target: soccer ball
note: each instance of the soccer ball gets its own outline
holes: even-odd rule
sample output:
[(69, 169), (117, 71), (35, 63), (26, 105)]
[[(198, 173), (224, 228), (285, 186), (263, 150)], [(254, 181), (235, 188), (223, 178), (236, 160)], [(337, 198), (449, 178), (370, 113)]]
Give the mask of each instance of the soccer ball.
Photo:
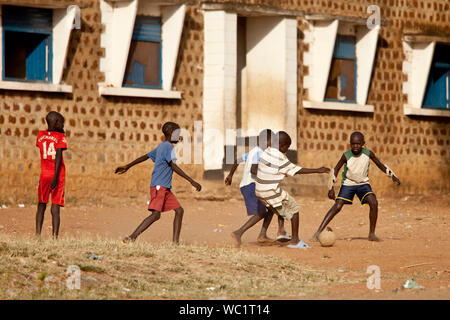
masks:
[(322, 247), (331, 247), (335, 243), (336, 237), (331, 228), (329, 227), (327, 227), (327, 229), (321, 232), (318, 238), (319, 241)]

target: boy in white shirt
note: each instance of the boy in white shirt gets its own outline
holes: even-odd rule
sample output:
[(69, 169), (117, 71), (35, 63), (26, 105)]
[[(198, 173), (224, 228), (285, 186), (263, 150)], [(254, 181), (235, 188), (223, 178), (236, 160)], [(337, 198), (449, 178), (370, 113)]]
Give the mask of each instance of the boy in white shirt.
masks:
[[(258, 146), (256, 146), (247, 153), (243, 155), (239, 163), (234, 164), (225, 180), (225, 185), (231, 185), (233, 175), (239, 164), (240, 163), (245, 161), (245, 165), (242, 179), (240, 185), (240, 189), (245, 201), (248, 216), (251, 216), (249, 220), (239, 229), (233, 232), (232, 236), (235, 241), (238, 248), (241, 244), (241, 238), (244, 232), (261, 220), (264, 219), (260, 233), (257, 239), (261, 243), (273, 242), (273, 240), (267, 237), (267, 229), (273, 217), (273, 211), (269, 209), (256, 197), (255, 190), (255, 180), (259, 158), (266, 148), (270, 146), (273, 133), (270, 129), (265, 129), (259, 134), (258, 141)], [(284, 230), (284, 219), (280, 217), (278, 219), (279, 225), (277, 239), (279, 241), (290, 241), (290, 235)]]

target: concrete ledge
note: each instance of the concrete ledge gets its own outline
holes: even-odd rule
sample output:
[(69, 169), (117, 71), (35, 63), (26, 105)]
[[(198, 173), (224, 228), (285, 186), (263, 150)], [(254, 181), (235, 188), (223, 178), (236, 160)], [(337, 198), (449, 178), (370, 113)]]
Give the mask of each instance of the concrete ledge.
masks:
[(302, 17), (305, 15), (304, 11), (296, 10), (289, 10), (259, 5), (248, 4), (226, 3), (202, 3), (201, 9), (207, 11), (215, 11), (217, 10), (233, 12), (246, 16), (285, 16)]
[[(367, 19), (369, 18), (360, 17), (344, 16), (340, 15), (324, 14), (314, 14), (306, 13), (305, 15), (305, 19), (309, 21), (327, 21), (336, 20), (353, 23), (353, 24), (357, 25), (364, 26), (367, 24)], [(388, 26), (388, 22), (384, 19), (380, 21), (381, 26)]]
[(156, 89), (135, 88), (125, 87), (107, 87), (99, 86), (99, 94), (105, 96), (120, 96), (137, 97), (152, 98), (175, 99), (181, 99), (181, 91), (171, 91)]
[(361, 105), (352, 103), (330, 102), (325, 102), (307, 101), (303, 100), (303, 107), (306, 109), (313, 109), (332, 110), (357, 112), (374, 113), (374, 105)]
[(433, 109), (421, 108), (416, 108), (409, 106), (405, 106), (404, 109), (404, 114), (407, 115), (427, 116), (444, 117), (450, 117), (450, 110)]
[(0, 89), (11, 90), (31, 91), (54, 92), (68, 93), (72, 93), (72, 86), (68, 85), (61, 84), (45, 83), (30, 82), (20, 81), (0, 81)]

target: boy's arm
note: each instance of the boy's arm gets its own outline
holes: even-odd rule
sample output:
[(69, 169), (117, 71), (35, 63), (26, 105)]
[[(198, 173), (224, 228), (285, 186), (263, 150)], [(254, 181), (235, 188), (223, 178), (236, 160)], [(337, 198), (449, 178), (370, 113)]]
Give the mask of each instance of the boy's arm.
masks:
[(325, 167), (321, 167), (319, 168), (301, 168), (301, 170), (297, 171), (296, 174), (303, 174), (320, 173), (327, 173), (331, 170), (330, 169)]
[(190, 177), (180, 168), (172, 161), (171, 160), (170, 165), (171, 167), (175, 173), (176, 173), (187, 180), (187, 181), (191, 183), (191, 185), (195, 187), (197, 191), (200, 191), (201, 189), (201, 185), (195, 181)]
[(240, 163), (244, 162), (246, 160), (246, 156), (248, 156), (248, 153), (247, 153), (243, 155), (242, 156), (242, 157), (238, 159), (236, 158), (234, 159), (234, 163), (228, 175), (225, 179), (225, 184), (227, 185), (231, 185), (232, 181), (232, 178), (236, 170)]
[(252, 164), (250, 171), (252, 173), (250, 174), (257, 175), (258, 168), (258, 164)]
[(228, 175), (225, 180), (225, 184), (227, 185), (231, 185), (232, 181), (232, 178), (236, 170), (239, 165), (240, 164), (236, 162), (238, 161), (236, 160), (231, 169), (229, 174)]
[(116, 168), (115, 173), (118, 174), (122, 174), (126, 172), (132, 167), (144, 161), (148, 160), (149, 156), (146, 154), (138, 158), (132, 162), (124, 166), (123, 166)]
[(328, 195), (329, 199), (335, 200), (335, 197), (334, 184), (336, 180), (336, 178), (341, 168), (346, 162), (346, 158), (344, 154), (343, 153), (340, 159), (333, 170), (332, 175), (330, 178), (329, 188)]
[(381, 162), (375, 155), (371, 150), (370, 153), (370, 159), (376, 164), (379, 169), (385, 173), (390, 177), (392, 177), (393, 182), (396, 182), (398, 186), (399, 184), (400, 186), (400, 181), (391, 169), (386, 165), (381, 163)]
[(55, 168), (55, 174), (51, 181), (50, 188), (52, 190), (56, 187), (58, 183), (58, 179), (61, 167), (62, 159), (62, 154), (63, 150), (62, 148), (58, 148), (56, 151)]

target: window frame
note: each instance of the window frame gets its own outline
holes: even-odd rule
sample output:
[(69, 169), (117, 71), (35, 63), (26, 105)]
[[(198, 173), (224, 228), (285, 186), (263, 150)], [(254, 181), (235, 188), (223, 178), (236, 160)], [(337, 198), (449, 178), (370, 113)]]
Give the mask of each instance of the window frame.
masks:
[[(440, 61), (436, 61), (436, 51), (439, 47), (443, 46), (447, 46), (450, 52), (450, 44), (436, 43), (433, 54), (432, 62), (431, 63), (429, 72), (422, 103), (421, 108), (425, 109), (444, 110), (450, 110), (450, 63)], [(431, 74), (434, 68), (438, 68), (447, 69), (445, 73), (445, 81), (446, 83), (444, 89), (443, 89), (446, 97), (444, 106), (426, 105), (427, 94), (429, 93), (430, 87)], [(443, 68), (435, 64), (444, 64)]]
[[(127, 84), (125, 83), (126, 71), (126, 67), (129, 58), (130, 51), (129, 49), (127, 60), (125, 67), (125, 71), (122, 86), (128, 88), (133, 88), (156, 89), (162, 89), (162, 67), (163, 63), (162, 44), (162, 21), (161, 17), (157, 17), (141, 15), (137, 15), (135, 20), (131, 42), (135, 41), (140, 41), (158, 43), (159, 45), (159, 59), (158, 82), (158, 86), (146, 85), (139, 85)], [(158, 20), (159, 24), (159, 40), (157, 41), (153, 40), (149, 40), (140, 34), (136, 34), (136, 30), (135, 30), (138, 19), (145, 19)], [(130, 50), (131, 48), (131, 43), (130, 44)]]
[[(337, 34), (336, 36), (334, 48), (329, 71), (328, 78), (329, 79), (331, 72), (332, 72), (331, 67), (335, 59), (354, 61), (354, 99), (352, 100), (347, 99), (343, 100), (326, 98), (326, 93), (328, 88), (328, 79), (327, 84), (325, 88), (324, 102), (331, 102), (348, 103), (352, 103), (357, 104), (357, 67), (356, 44), (356, 36), (345, 35), (341, 34)], [(354, 57), (350, 58), (345, 55), (340, 55), (338, 52), (338, 40), (343, 38), (353, 38), (354, 41), (353, 46), (354, 52)]]
[[(31, 28), (20, 26), (9, 26), (4, 23), (4, 15), (3, 8), (6, 6), (2, 6), (2, 54), (2, 81), (9, 81), (31, 83), (43, 83), (48, 84), (53, 83), (53, 62), (52, 64), (53, 56), (53, 27), (49, 30)], [(36, 34), (44, 35), (48, 36), (46, 40), (47, 44), (46, 60), (46, 64), (47, 68), (45, 76), (46, 80), (33, 80), (17, 78), (5, 77), (5, 67), (6, 63), (5, 54), (6, 49), (5, 42), (5, 35), (7, 31), (12, 32), (16, 32)], [(51, 10), (53, 15), (53, 9), (37, 8), (44, 10)], [(13, 6), (16, 7), (22, 7), (20, 6)], [(27, 8), (26, 6), (21, 8)]]

